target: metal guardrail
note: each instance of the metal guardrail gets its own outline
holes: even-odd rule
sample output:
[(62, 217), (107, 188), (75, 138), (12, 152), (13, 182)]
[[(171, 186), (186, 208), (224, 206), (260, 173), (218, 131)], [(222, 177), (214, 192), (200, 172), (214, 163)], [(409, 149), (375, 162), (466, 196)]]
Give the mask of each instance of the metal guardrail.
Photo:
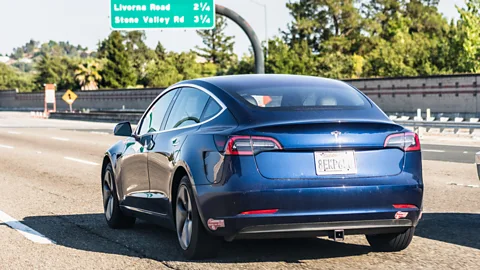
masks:
[(400, 120), (392, 120), (396, 123), (404, 126), (415, 127), (413, 128), (421, 127), (428, 128), (453, 129), (480, 129), (480, 122), (457, 122), (449, 121), (445, 122), (439, 121), (422, 121)]

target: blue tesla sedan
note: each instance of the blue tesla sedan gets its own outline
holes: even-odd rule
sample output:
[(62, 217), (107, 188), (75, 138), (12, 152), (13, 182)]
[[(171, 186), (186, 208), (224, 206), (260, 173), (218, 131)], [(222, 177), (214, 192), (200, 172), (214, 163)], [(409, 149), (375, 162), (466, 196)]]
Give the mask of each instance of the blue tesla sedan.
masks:
[(106, 151), (102, 168), (102, 180), (103, 202), (106, 221), (111, 228), (127, 228), (133, 226), (137, 218), (160, 224), (176, 231), (180, 248), (187, 258), (196, 259), (214, 257), (224, 241), (242, 239), (327, 236), (336, 241), (342, 241), (346, 235), (365, 234), (373, 250), (390, 252), (404, 250), (410, 243), (422, 212), (423, 185), (420, 141), (416, 134), (394, 123), (364, 94), (344, 82), (316, 77), (284, 75), (243, 75), (207, 78), (181, 82), (170, 87), (157, 97), (145, 112), (134, 132), (128, 122), (117, 124), (114, 135), (127, 137)]

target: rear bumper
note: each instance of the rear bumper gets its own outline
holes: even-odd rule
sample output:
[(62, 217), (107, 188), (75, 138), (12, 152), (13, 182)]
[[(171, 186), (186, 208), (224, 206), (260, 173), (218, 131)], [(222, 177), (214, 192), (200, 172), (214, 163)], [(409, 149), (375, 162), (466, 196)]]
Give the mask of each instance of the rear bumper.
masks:
[(395, 219), (395, 215), (399, 210), (394, 210), (372, 212), (371, 213), (359, 211), (355, 213), (343, 212), (323, 214), (321, 213), (300, 213), (281, 214), (281, 213), (262, 215), (239, 215), (231, 217), (219, 217), (213, 220), (221, 220), (225, 226), (210, 230), (212, 234), (230, 239), (273, 238), (303, 237), (322, 236), (332, 236), (335, 230), (340, 230), (344, 231), (345, 235), (362, 234), (376, 234), (402, 232), (411, 227), (415, 227), (418, 222), (420, 214), (420, 209), (405, 209), (400, 211), (409, 214), (404, 218)]
[(237, 233), (234, 237), (236, 239), (247, 239), (270, 238), (304, 237), (315, 236), (326, 236), (333, 237), (334, 231), (342, 230), (345, 235), (366, 234), (372, 234), (391, 233), (402, 232), (413, 226), (413, 222), (408, 219), (400, 219), (402, 220), (393, 219), (389, 220), (371, 220), (353, 221), (331, 222), (302, 223), (290, 224), (261, 225), (246, 227)]

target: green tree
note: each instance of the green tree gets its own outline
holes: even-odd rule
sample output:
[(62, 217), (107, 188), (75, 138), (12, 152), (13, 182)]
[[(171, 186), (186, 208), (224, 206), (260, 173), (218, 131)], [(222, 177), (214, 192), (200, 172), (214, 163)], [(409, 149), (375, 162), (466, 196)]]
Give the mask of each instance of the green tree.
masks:
[(149, 87), (167, 87), (182, 80), (183, 76), (179, 73), (175, 65), (176, 58), (173, 53), (165, 55), (165, 59), (158, 59), (147, 64), (146, 73), (145, 80), (146, 78), (146, 85)]
[(288, 24), (287, 31), (283, 31), (282, 33), (284, 41), (291, 46), (301, 42), (306, 41), (310, 49), (315, 52), (319, 52), (321, 42), (329, 35), (325, 30), (328, 24), (325, 10), (320, 10), (319, 5), (317, 0), (306, 0), (294, 1), (290, 0), (286, 5), (289, 10), (290, 14), (293, 18), (292, 22)]
[(132, 31), (128, 32), (124, 32), (123, 34), (125, 41), (125, 45), (131, 59), (133, 67), (136, 71), (137, 80), (137, 84), (145, 84), (144, 78), (146, 74), (146, 67), (148, 63), (156, 58), (156, 53), (145, 44), (146, 36), (144, 31)]
[(456, 44), (461, 47), (459, 62), (459, 71), (476, 73), (480, 72), (480, 0), (466, 0), (466, 8), (461, 8), (457, 7), (457, 9), (460, 14), (461, 19), (458, 23), (458, 29), (459, 31), (456, 38)]
[(156, 47), (155, 49), (155, 53), (158, 59), (163, 60), (165, 60), (166, 56), (167, 53), (165, 48), (162, 44), (161, 42), (158, 42)]
[(47, 54), (42, 56), (38, 62), (35, 67), (36, 74), (35, 79), (36, 89), (41, 90), (44, 84), (56, 84), (58, 89), (64, 90), (69, 89), (74, 89), (77, 85), (75, 81), (75, 76), (74, 72), (78, 64), (78, 60), (66, 57), (52, 57)]
[(132, 60), (124, 44), (125, 38), (117, 31), (113, 31), (106, 40), (102, 41), (99, 48), (99, 57), (107, 59), (106, 62), (101, 73), (102, 81), (101, 83), (103, 87), (115, 89), (115, 88), (119, 88), (132, 86), (136, 86), (137, 80), (137, 73), (133, 67)]
[(75, 72), (75, 78), (79, 84), (82, 90), (98, 90), (98, 86), (99, 82), (102, 78), (100, 74), (101, 70), (101, 64), (92, 59), (89, 59), (83, 64), (78, 65), (78, 69)]
[(40, 48), (34, 56), (45, 54), (49, 54), (51, 56), (58, 56), (56, 57), (67, 56), (72, 58), (79, 57), (84, 57), (89, 54), (86, 54), (87, 48), (80, 45), (75, 45), (71, 44), (67, 41), (62, 41), (58, 42), (51, 40), (49, 42), (41, 44)]
[(316, 57), (310, 49), (307, 41), (304, 41), (294, 44), (292, 48), (280, 38), (278, 38), (269, 41), (269, 52), (266, 63), (266, 73), (285, 74), (292, 74), (313, 75), (317, 75), (317, 68)]
[(29, 92), (34, 89), (34, 85), (32, 81), (32, 77), (28, 74), (22, 73), (7, 65), (3, 63), (0, 63), (0, 90), (10, 90), (17, 89), (22, 92)]
[(215, 28), (211, 30), (200, 30), (196, 32), (202, 39), (204, 46), (202, 47), (196, 47), (197, 52), (198, 56), (205, 58), (208, 61), (217, 65), (218, 67), (217, 71), (219, 75), (227, 73), (228, 69), (237, 61), (237, 56), (233, 53), (234, 41), (233, 42), (234, 37), (226, 35), (225, 30), (228, 25), (225, 17), (221, 16), (217, 16)]
[(40, 59), (38, 63), (36, 64), (35, 69), (37, 73), (35, 80), (38, 90), (42, 88), (44, 84), (58, 84), (61, 79), (62, 67), (58, 58), (54, 58), (47, 54), (44, 54)]
[(148, 63), (146, 71), (146, 82), (148, 87), (165, 87), (183, 80), (187, 80), (212, 75), (211, 73), (216, 71), (215, 67), (212, 67), (213, 63), (207, 63), (201, 64), (197, 62), (197, 56), (195, 52), (184, 52), (180, 53), (170, 52), (165, 55), (165, 59), (157, 59)]
[(58, 59), (60, 59), (61, 71), (60, 75), (61, 81), (57, 84), (57, 88), (61, 90), (73, 89), (77, 89), (78, 85), (75, 79), (75, 71), (81, 61), (79, 58), (73, 58), (65, 56)]
[(450, 61), (445, 61), (448, 56), (450, 49), (451, 31), (447, 21), (439, 12), (437, 6), (438, 0), (412, 0), (408, 1), (402, 0), (398, 1), (388, 0), (369, 0), (363, 7), (361, 13), (365, 16), (364, 29), (368, 36), (359, 55), (364, 56), (366, 60), (363, 76), (408, 76), (425, 75), (448, 72), (452, 66)]
[(228, 74), (232, 75), (235, 74), (254, 74), (255, 72), (255, 61), (252, 49), (251, 48), (248, 54), (244, 54), (240, 60), (237, 64), (232, 66), (228, 72)]
[(174, 58), (174, 63), (178, 73), (182, 75), (182, 80), (188, 80), (197, 78), (201, 77), (202, 69), (201, 64), (197, 62), (198, 55), (194, 52), (182, 52), (178, 54), (173, 54)]
[(24, 45), (20, 47), (14, 49), (14, 52), (12, 53), (10, 57), (17, 60), (22, 58), (26, 55), (30, 55), (34, 53), (35, 53), (36, 50), (38, 50), (39, 42), (32, 39)]

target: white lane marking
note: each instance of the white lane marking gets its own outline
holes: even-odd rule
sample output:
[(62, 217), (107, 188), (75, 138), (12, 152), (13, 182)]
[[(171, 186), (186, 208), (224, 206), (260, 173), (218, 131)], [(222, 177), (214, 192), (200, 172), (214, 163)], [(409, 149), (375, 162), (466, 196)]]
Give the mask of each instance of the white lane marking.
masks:
[(64, 159), (77, 162), (89, 165), (97, 166), (100, 165), (100, 164), (88, 161), (83, 160), (70, 157), (64, 157)]
[(105, 135), (109, 135), (109, 133), (107, 132), (102, 132), (92, 131), (89, 133), (96, 134)]
[(424, 152), (430, 152), (439, 153), (443, 153), (446, 151), (442, 150), (440, 150), (426, 149), (421, 150)]
[(23, 134), (21, 132), (13, 131), (8, 131), (9, 134), (13, 134), (18, 135)]
[(462, 153), (467, 154), (468, 154), (468, 151), (465, 151)]
[(0, 145), (0, 148), (13, 149), (15, 148), (12, 146), (4, 145)]
[(8, 226), (17, 231), (25, 237), (30, 240), (36, 243), (43, 244), (55, 244), (55, 242), (49, 239), (40, 233), (27, 226), (16, 220), (12, 217), (5, 213), (1, 211), (0, 212), (0, 220)]
[(450, 185), (459, 186), (473, 188), (480, 188), (480, 185), (468, 185), (460, 183), (456, 183), (452, 182), (453, 183), (447, 183), (447, 185)]
[(55, 137), (51, 137), (51, 139), (62, 141), (69, 141), (71, 140), (67, 138)]

